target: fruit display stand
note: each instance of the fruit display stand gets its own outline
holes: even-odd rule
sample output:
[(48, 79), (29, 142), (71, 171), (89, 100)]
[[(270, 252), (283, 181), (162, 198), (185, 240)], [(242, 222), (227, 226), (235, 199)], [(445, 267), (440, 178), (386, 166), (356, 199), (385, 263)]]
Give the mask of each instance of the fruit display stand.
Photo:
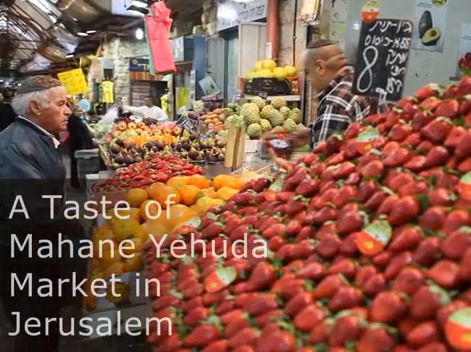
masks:
[[(471, 190), (471, 78), (463, 78), (456, 86), (428, 85), (396, 103), (392, 109), (351, 124), (341, 137), (333, 136), (295, 163), (290, 171), (249, 182), (223, 205), (209, 210), (201, 216), (201, 223), (193, 231), (194, 237), (178, 233), (173, 239), (185, 242), (190, 251), (193, 238), (202, 239), (199, 252), (191, 256), (189, 251), (171, 252), (172, 240), (165, 244), (166, 254), (157, 257), (155, 248), (149, 242), (144, 248), (149, 277), (165, 280), (166, 287), (153, 297), (153, 317), (172, 319), (173, 334), (151, 331), (146, 341), (157, 351), (229, 351), (278, 352), (356, 351), (361, 352), (446, 352), (471, 350)], [(235, 242), (243, 238), (246, 251), (241, 247), (230, 250)], [(177, 259), (187, 254), (188, 260)]]

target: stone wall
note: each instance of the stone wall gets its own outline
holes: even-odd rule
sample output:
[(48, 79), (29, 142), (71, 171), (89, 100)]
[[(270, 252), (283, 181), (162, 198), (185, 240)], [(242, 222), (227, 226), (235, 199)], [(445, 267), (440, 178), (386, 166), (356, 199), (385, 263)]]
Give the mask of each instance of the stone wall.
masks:
[[(129, 59), (133, 57), (140, 56), (148, 54), (148, 47), (145, 41), (130, 40), (130, 39), (115, 38), (103, 45), (102, 52), (103, 57), (110, 58), (114, 65), (114, 75), (112, 78), (115, 84), (115, 101), (118, 101), (125, 97), (129, 98), (130, 89), (129, 70)], [(97, 76), (95, 70), (90, 70), (88, 81), (92, 90), (93, 81), (101, 81), (101, 77)]]

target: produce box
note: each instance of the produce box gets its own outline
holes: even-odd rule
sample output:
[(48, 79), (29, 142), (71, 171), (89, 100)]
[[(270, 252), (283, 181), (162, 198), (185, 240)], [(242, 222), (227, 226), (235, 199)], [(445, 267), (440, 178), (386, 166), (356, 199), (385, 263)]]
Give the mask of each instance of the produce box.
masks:
[(252, 81), (246, 81), (244, 90), (245, 94), (252, 95), (261, 95), (266, 94), (267, 96), (288, 95), (299, 95), (299, 77), (291, 77), (286, 79), (281, 80), (274, 78), (253, 78)]

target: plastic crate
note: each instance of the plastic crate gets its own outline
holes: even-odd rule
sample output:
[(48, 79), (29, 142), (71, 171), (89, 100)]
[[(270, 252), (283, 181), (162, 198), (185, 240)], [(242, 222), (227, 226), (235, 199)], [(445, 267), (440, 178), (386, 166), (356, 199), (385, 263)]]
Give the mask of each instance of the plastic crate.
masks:
[(98, 149), (91, 149), (87, 150), (79, 150), (74, 153), (74, 155), (77, 160), (77, 171), (81, 186), (85, 186), (85, 175), (90, 174), (97, 174), (101, 169), (100, 157)]

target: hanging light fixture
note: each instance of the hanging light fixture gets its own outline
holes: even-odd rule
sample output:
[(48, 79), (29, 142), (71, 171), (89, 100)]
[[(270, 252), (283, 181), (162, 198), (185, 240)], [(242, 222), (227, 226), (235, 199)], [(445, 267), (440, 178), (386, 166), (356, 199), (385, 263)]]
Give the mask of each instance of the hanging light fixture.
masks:
[(144, 37), (144, 32), (142, 28), (137, 28), (135, 32), (135, 36), (137, 40), (142, 40)]

